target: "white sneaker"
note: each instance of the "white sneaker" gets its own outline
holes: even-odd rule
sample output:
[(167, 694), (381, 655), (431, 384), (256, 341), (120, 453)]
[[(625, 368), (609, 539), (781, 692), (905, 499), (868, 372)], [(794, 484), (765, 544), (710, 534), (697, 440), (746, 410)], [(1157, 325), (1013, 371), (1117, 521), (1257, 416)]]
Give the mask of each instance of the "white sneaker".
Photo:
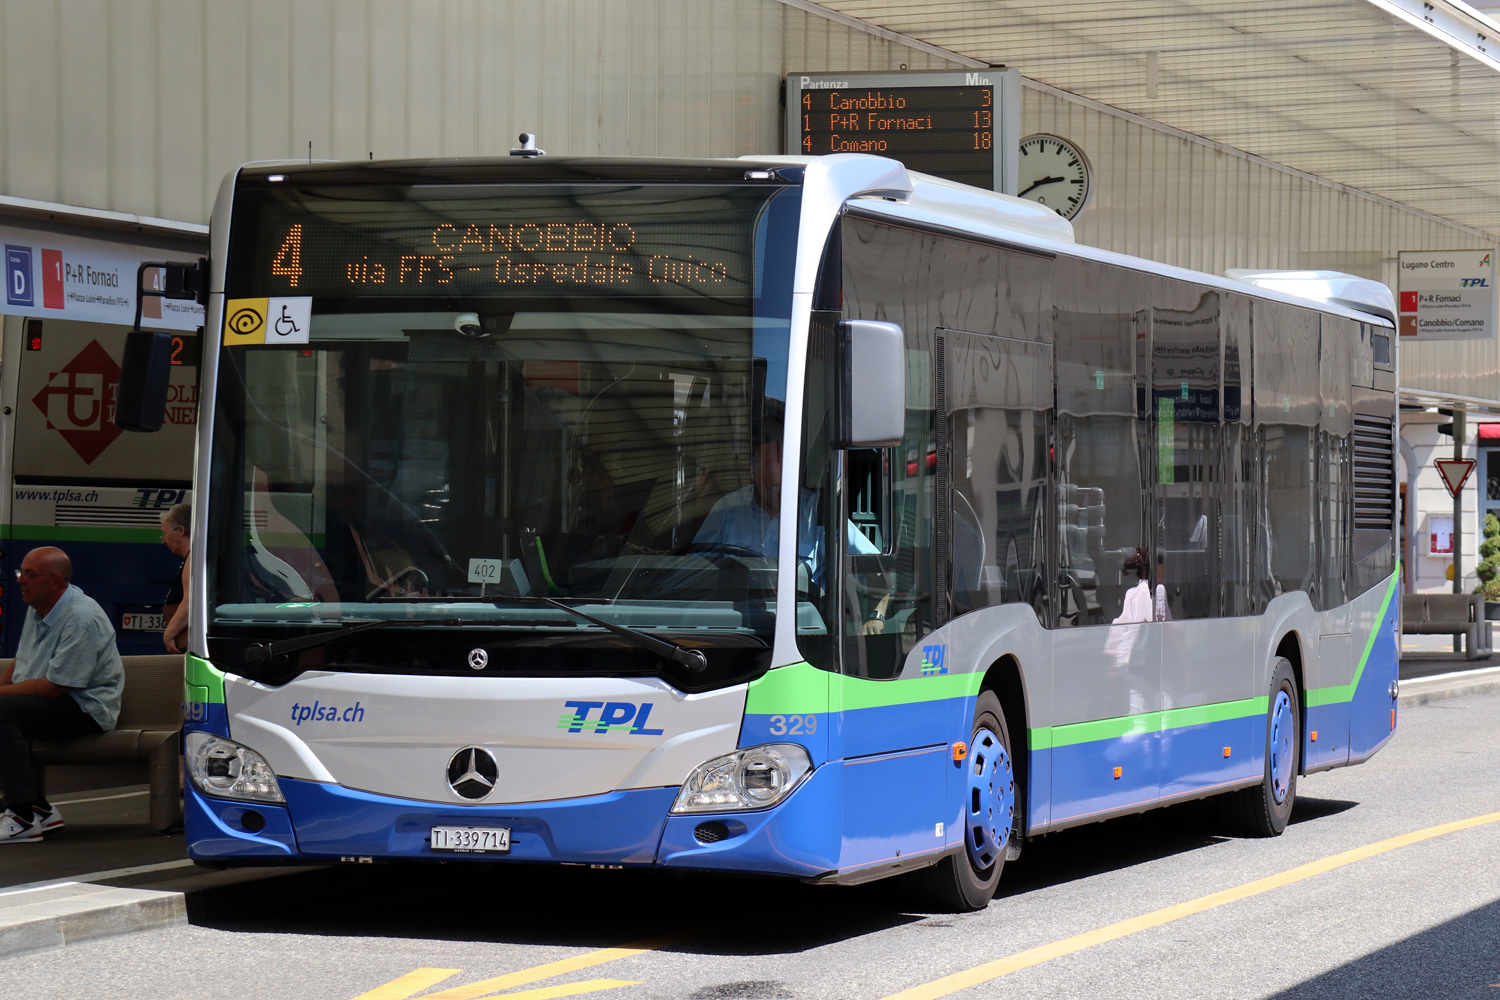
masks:
[(60, 810), (56, 805), (50, 805), (46, 812), (39, 807), (35, 809), (35, 825), (45, 832), (58, 830), (64, 828), (65, 823)]
[(14, 812), (8, 809), (0, 814), (0, 844), (42, 842), (42, 827), (38, 822), (26, 823), (19, 819)]

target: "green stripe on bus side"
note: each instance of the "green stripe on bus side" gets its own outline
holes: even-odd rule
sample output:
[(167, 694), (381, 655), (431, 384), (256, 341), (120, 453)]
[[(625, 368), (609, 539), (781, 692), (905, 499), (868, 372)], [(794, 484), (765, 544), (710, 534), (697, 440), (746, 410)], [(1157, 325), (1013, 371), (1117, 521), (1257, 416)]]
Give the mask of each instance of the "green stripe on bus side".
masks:
[(224, 684), (224, 673), (207, 661), (188, 653), (186, 657), (185, 674), (185, 682), (189, 685), (207, 690), (207, 703), (220, 704), (225, 703)]
[(1348, 684), (1307, 690), (1305, 700), (1307, 708), (1352, 701), (1368, 662), (1377, 636), (1383, 627), (1400, 579), (1400, 563), (1398, 559), (1378, 614), (1375, 626), (1369, 633), (1352, 679)]
[(5, 526), (9, 537), (14, 539), (44, 541), (115, 542), (161, 544), (161, 534), (158, 528), (120, 528), (73, 526), (55, 526), (13, 524)]
[(831, 711), (875, 708), (975, 696), (984, 676), (980, 674), (953, 674), (879, 681), (832, 674), (804, 662), (774, 669), (750, 684), (747, 694), (746, 714), (813, 714)]
[(1264, 697), (1237, 700), (1051, 727), (1040, 727), (1028, 730), (1028, 748), (1033, 749), (1049, 749), (1152, 732), (1162, 732), (1194, 726), (1266, 715), (1270, 699)]

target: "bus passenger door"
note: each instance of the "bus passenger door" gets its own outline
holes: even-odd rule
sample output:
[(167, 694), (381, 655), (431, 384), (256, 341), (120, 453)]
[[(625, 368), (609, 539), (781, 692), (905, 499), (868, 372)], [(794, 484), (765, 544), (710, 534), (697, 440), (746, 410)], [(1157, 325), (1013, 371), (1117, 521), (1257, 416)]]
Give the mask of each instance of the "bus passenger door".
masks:
[(948, 738), (955, 729), (955, 700), (944, 698), (946, 677), (927, 676), (941, 668), (943, 654), (924, 647), (924, 638), (936, 627), (935, 540), (939, 458), (935, 398), (932, 332), (907, 329), (906, 414), (905, 437), (895, 448), (852, 449), (844, 453), (846, 544), (842, 546), (840, 649), (841, 666), (830, 708), (842, 708), (839, 732), (830, 736), (830, 752), (842, 755), (844, 796), (841, 871), (876, 866), (946, 846), (944, 805), (949, 766)]

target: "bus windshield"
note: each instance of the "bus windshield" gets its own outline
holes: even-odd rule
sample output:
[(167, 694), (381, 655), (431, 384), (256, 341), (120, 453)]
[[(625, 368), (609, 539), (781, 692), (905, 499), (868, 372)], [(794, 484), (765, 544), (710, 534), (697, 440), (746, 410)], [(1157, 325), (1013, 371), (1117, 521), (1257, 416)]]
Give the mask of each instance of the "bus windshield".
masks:
[[(705, 642), (769, 642), (775, 621), (776, 532), (731, 538), (715, 527), (742, 504), (772, 522), (780, 493), (758, 458), (783, 427), (797, 188), (616, 187), (429, 189), (392, 200), (390, 191), (308, 190), (259, 194), (236, 206), (224, 346), (217, 379), (211, 504), (210, 632), (243, 635), (246, 629), (357, 619), (444, 620), (493, 629), (589, 634), (601, 631), (539, 599), (562, 600), (621, 626), (691, 631)], [(236, 343), (245, 309), (260, 310), (263, 342)], [(279, 342), (276, 322), (308, 330)], [(286, 253), (294, 232), (298, 260)]]

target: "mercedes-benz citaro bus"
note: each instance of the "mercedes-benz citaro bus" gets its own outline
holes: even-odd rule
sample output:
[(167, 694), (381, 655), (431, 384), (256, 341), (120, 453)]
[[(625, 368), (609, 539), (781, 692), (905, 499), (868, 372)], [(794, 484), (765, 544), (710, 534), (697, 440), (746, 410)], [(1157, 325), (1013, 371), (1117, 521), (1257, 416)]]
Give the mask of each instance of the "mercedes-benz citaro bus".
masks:
[(187, 671), (187, 843), (205, 864), (435, 860), (741, 872), (843, 885), (913, 871), (947, 907), (982, 908), (1026, 839), (1084, 823), (1213, 795), (1242, 832), (1274, 836), (1288, 823), (1299, 775), (1365, 761), (1392, 736), (1396, 710), (1393, 300), (1384, 285), (1333, 272), (1201, 274), (1075, 244), (1069, 223), (1037, 204), (920, 175), (879, 156), (689, 161), (555, 158), (248, 165), (227, 178), (215, 206), (192, 550), (193, 625)]

